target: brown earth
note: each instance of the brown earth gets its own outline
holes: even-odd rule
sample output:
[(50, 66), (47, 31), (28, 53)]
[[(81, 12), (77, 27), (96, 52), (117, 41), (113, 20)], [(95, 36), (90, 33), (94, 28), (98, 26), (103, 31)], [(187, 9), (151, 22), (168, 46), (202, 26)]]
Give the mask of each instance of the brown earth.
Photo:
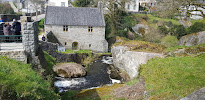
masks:
[(138, 99), (142, 100), (144, 96), (145, 87), (145, 83), (144, 79), (139, 79), (141, 80), (134, 85), (130, 86), (125, 85), (122, 87), (115, 89), (113, 95), (117, 98), (125, 98), (127, 100), (140, 100)]

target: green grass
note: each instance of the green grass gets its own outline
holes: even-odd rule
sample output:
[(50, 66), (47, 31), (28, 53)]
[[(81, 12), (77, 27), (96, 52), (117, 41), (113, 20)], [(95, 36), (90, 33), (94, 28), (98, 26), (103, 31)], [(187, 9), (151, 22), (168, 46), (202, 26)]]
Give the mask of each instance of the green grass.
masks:
[(171, 52), (173, 52), (179, 49), (185, 49), (183, 48), (189, 49), (201, 47), (205, 47), (205, 44), (199, 44), (201, 45), (189, 46), (178, 46), (180, 45), (176, 46), (167, 48), (163, 51), (166, 53)]
[(72, 50), (66, 49), (65, 52), (59, 52), (62, 53), (68, 54), (81, 53), (91, 53), (93, 51), (89, 50)]
[(32, 69), (30, 65), (26, 64), (24, 64), (20, 62), (6, 58), (7, 57), (0, 57), (0, 88), (1, 94), (4, 93), (2, 94), (4, 95), (0, 95), (0, 99), (4, 99), (15, 98), (19, 100), (23, 99), (35, 100), (40, 99), (51, 100), (57, 100), (58, 96), (55, 93), (51, 87), (49, 82), (46, 81)]
[(205, 23), (205, 17), (204, 19), (198, 20), (191, 20), (192, 25), (193, 24), (197, 22), (201, 22)]
[(117, 37), (117, 41), (119, 39), (123, 41), (121, 42), (116, 43), (112, 46), (124, 46), (129, 47), (131, 51), (146, 52), (150, 52), (161, 53), (167, 48), (162, 45), (155, 43), (148, 42), (144, 41), (131, 40), (127, 40), (123, 38), (119, 37)]
[(48, 67), (49, 73), (54, 74), (53, 67), (54, 66), (56, 62), (55, 63), (56, 59), (47, 53), (48, 52), (42, 51), (44, 52), (44, 56), (48, 65)]
[(44, 29), (44, 19), (41, 19), (38, 23), (39, 30), (40, 29)]
[(201, 54), (200, 56), (190, 57), (192, 56), (182, 57), (174, 57), (155, 59), (148, 61), (148, 63), (141, 66), (140, 75), (145, 78), (146, 85), (146, 89), (151, 92), (150, 97), (150, 99), (157, 100), (157, 99), (170, 100), (174, 100), (182, 98), (199, 89), (205, 86), (205, 64), (204, 60), (205, 58), (205, 54)]
[(156, 17), (150, 14), (136, 14), (137, 17), (143, 17), (147, 15), (149, 19), (149, 22), (153, 22), (153, 20), (155, 20), (167, 22), (171, 21), (172, 23), (176, 25), (180, 25), (181, 24), (177, 21), (179, 20), (165, 18)]
[(125, 84), (129, 86), (135, 85), (138, 81), (139, 83), (139, 79), (135, 78), (137, 79), (134, 79), (126, 83)]

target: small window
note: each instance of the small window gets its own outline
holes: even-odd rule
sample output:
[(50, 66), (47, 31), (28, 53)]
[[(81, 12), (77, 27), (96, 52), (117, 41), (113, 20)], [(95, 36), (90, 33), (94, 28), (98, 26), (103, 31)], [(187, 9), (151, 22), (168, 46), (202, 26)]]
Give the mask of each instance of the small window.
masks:
[(67, 45), (67, 42), (65, 42), (65, 45)]
[(136, 5), (134, 5), (133, 9), (136, 10)]
[(127, 9), (129, 10), (130, 9), (130, 5), (128, 3)]
[(89, 47), (91, 47), (91, 44), (89, 44)]
[(63, 27), (63, 31), (68, 31), (68, 25), (64, 25)]
[(88, 32), (93, 32), (93, 27), (89, 26), (88, 28)]
[(65, 7), (65, 2), (61, 2), (61, 6), (64, 7)]

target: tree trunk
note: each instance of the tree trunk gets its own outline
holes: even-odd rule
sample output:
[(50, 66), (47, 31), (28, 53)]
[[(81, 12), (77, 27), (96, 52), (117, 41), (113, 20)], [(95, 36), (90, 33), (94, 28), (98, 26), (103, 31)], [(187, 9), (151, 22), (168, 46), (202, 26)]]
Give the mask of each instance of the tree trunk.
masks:
[(36, 22), (37, 20), (37, 14), (38, 14), (36, 9)]

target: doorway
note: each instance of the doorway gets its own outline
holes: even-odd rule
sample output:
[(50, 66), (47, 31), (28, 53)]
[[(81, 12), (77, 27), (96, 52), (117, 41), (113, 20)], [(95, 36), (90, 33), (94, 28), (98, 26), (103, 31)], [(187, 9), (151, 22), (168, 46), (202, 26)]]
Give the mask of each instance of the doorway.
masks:
[(73, 42), (72, 45), (72, 50), (78, 50), (78, 42)]

